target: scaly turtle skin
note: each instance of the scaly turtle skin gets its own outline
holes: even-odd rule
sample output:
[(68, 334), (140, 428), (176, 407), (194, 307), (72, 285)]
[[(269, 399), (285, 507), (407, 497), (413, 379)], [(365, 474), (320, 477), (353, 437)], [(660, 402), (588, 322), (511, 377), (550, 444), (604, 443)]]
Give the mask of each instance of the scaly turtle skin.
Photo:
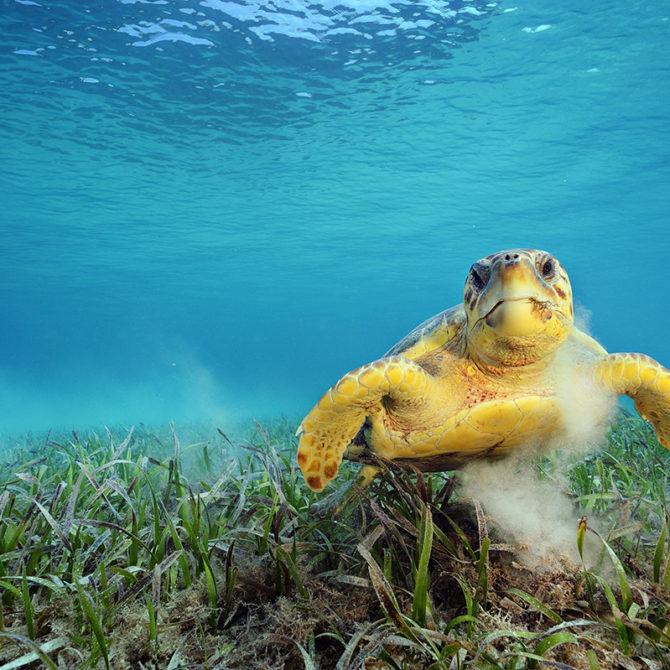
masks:
[[(413, 330), (382, 358), (344, 375), (319, 401), (301, 423), (297, 459), (310, 489), (321, 490), (335, 477), (343, 457), (365, 462), (371, 452), (386, 459), (408, 463), (425, 472), (454, 469), (473, 459), (498, 457), (523, 445), (554, 443), (568, 436), (571, 412), (566, 410), (566, 399), (591, 384), (590, 394), (599, 390), (613, 399), (623, 393), (634, 399), (637, 410), (652, 423), (660, 443), (670, 447), (670, 371), (642, 354), (609, 354), (594, 340), (573, 325), (572, 289), (567, 275), (554, 256), (540, 250), (518, 249), (499, 252), (475, 262), (470, 271), (464, 288), (464, 303), (438, 314)], [(369, 478), (374, 469), (368, 468), (365, 478)]]

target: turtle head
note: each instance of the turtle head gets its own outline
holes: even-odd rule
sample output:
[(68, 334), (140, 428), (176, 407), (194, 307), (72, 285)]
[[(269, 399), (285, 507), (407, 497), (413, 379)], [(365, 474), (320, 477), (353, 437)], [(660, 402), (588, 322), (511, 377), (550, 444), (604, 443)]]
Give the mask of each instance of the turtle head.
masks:
[(499, 252), (475, 262), (471, 268), (464, 288), (464, 307), (467, 319), (467, 342), (471, 355), (490, 365), (521, 366), (536, 362), (555, 351), (567, 337), (573, 322), (572, 292), (568, 276), (557, 260), (550, 254), (542, 250), (515, 249)]

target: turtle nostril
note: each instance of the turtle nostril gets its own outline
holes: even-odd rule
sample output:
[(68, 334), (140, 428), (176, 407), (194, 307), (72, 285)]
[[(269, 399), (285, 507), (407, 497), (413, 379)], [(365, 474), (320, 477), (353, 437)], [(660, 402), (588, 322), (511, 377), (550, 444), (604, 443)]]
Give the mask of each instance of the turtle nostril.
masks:
[(513, 253), (515, 254), (506, 254), (505, 259), (507, 261), (515, 260), (519, 258), (519, 254), (517, 253)]

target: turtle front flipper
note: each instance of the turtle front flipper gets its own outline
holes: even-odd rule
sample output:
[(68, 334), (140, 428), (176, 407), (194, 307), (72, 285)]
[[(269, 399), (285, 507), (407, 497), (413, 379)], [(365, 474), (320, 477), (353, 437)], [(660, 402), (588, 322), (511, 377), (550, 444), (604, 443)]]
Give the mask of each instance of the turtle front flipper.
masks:
[(404, 357), (394, 356), (373, 362), (346, 374), (330, 389), (323, 396), (302, 422), (297, 432), (302, 434), (298, 448), (297, 459), (309, 487), (318, 491), (322, 490), (336, 475), (346, 449), (365, 420), (366, 416), (381, 410), (382, 399), (387, 398), (389, 403), (412, 406), (418, 409), (426, 403), (427, 393), (433, 380), (424, 369)]
[(626, 394), (634, 400), (637, 411), (647, 420), (651, 422), (660, 443), (670, 448), (670, 371), (648, 356), (641, 354), (623, 353), (625, 354), (608, 354), (595, 364), (595, 379), (602, 385), (618, 394)]

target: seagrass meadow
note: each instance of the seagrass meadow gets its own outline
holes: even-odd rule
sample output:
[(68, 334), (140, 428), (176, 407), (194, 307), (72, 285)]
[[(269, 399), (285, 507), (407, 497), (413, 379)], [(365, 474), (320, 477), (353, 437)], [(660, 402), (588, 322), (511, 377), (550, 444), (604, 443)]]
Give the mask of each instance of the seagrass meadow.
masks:
[[(359, 668), (587, 668), (670, 668), (670, 543), (668, 519), (670, 456), (643, 421), (622, 411), (601, 450), (563, 464), (552, 453), (521, 464), (537, 478), (563, 489), (574, 507), (573, 558), (554, 551), (528, 562), (529, 540), (512, 539), (476, 499), (459, 496), (459, 473), (421, 474), (392, 467), (337, 515), (318, 516), (309, 508), (321, 498), (306, 487), (295, 463), (294, 421), (283, 419), (249, 427), (245, 438), (234, 444), (223, 431), (126, 429), (15, 440), (4, 456), (0, 502), (0, 668), (289, 668), (353, 670)], [(344, 465), (342, 478), (351, 478), (356, 469)]]

